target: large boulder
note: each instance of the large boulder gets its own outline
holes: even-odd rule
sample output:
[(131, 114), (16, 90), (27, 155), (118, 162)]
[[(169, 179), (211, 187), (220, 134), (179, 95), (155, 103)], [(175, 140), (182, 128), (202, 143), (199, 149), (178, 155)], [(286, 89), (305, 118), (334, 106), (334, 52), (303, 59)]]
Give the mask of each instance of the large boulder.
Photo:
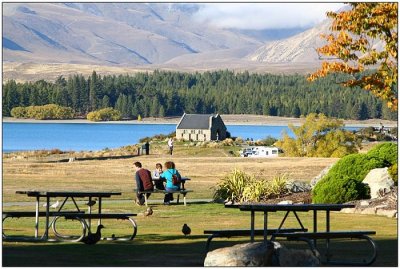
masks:
[(306, 192), (311, 191), (311, 186), (309, 183), (301, 181), (290, 181), (286, 184), (286, 188), (289, 192), (293, 193)]
[(228, 247), (217, 249), (208, 253), (204, 262), (204, 266), (238, 266), (242, 267), (253, 266), (320, 266), (319, 253), (314, 254), (311, 250), (302, 250), (288, 249), (277, 242), (268, 241), (265, 243), (261, 242), (238, 244), (231, 247)]
[(372, 199), (380, 197), (390, 192), (392, 187), (394, 186), (394, 182), (388, 172), (388, 168), (384, 168), (380, 168), (372, 169), (366, 176), (363, 181), (363, 183), (367, 184), (369, 186), (370, 190), (370, 194)]
[(265, 243), (261, 242), (254, 243), (250, 243), (238, 244), (231, 247), (227, 247), (214, 250), (215, 251), (208, 252), (204, 262), (204, 266), (242, 266), (240, 267), (249, 266), (273, 266), (272, 261), (272, 256), (274, 252), (274, 244), (270, 240)]
[(332, 164), (328, 166), (323, 169), (320, 173), (321, 174), (319, 174), (310, 181), (310, 184), (311, 188), (314, 188), (317, 183), (326, 175), (333, 166), (335, 164)]

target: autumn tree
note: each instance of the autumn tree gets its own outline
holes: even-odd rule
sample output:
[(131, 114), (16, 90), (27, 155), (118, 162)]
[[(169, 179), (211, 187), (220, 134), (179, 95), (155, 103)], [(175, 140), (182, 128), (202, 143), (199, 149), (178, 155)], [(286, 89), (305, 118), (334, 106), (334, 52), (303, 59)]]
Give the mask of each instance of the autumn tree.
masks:
[(295, 139), (284, 133), (282, 139), (274, 144), (284, 150), (285, 156), (300, 157), (342, 157), (348, 154), (357, 152), (358, 150), (359, 144), (355, 135), (351, 132), (343, 129), (344, 125), (343, 121), (337, 119), (329, 118), (322, 114), (311, 113), (306, 117), (303, 125), (296, 127), (289, 123), (289, 129), (295, 134)]
[(87, 115), (87, 119), (91, 121), (116, 121), (121, 120), (121, 113), (117, 110), (116, 110), (111, 107), (107, 107), (96, 111), (89, 112)]
[(339, 12), (328, 12), (327, 16), (333, 19), (331, 27), (332, 33), (322, 36), (328, 43), (324, 46), (317, 49), (318, 53), (328, 56), (331, 59), (322, 63), (321, 69), (310, 75), (307, 80), (313, 81), (330, 73), (343, 73), (350, 74), (351, 78), (343, 83), (344, 86), (359, 86), (371, 92), (377, 97), (386, 102), (388, 107), (394, 111), (397, 111), (398, 105), (397, 90), (398, 66), (398, 57), (397, 53), (398, 47), (398, 34), (397, 30), (398, 18), (398, 5), (396, 2), (392, 3), (379, 3), (367, 2), (365, 3), (349, 3), (351, 9)]

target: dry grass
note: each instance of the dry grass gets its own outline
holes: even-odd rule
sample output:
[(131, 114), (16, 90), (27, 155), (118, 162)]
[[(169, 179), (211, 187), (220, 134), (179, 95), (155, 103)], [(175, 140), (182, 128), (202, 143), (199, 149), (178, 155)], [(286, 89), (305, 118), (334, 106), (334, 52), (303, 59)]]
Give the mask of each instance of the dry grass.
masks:
[[(185, 156), (183, 152), (178, 152), (172, 156), (165, 153), (155, 155), (141, 156), (126, 159), (79, 161), (68, 163), (41, 163), (25, 159), (3, 159), (3, 202), (29, 199), (22, 196), (16, 196), (15, 191), (23, 189), (68, 190), (83, 190), (87, 189), (100, 190), (114, 190), (123, 192), (122, 198), (132, 198), (135, 185), (133, 175), (134, 175), (133, 162), (141, 161), (144, 167), (154, 171), (156, 162), (164, 163), (169, 160), (174, 161), (181, 174), (192, 179), (186, 187), (195, 190), (191, 198), (212, 198), (212, 189), (220, 178), (237, 168), (260, 177), (270, 179), (278, 174), (288, 173), (291, 179), (309, 181), (327, 166), (337, 161), (337, 159), (325, 158), (277, 158), (265, 159), (230, 157), (209, 157)], [(203, 150), (210, 152), (210, 149), (198, 149)], [(219, 155), (224, 155), (221, 151)]]

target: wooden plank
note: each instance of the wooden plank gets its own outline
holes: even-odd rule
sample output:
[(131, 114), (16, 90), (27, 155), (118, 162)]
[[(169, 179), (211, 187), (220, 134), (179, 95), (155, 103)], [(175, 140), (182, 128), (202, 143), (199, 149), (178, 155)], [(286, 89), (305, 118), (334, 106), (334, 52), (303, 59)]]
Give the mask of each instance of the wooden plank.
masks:
[[(251, 230), (249, 229), (232, 229), (228, 230), (204, 230), (204, 234), (216, 234), (220, 237), (237, 236), (247, 236), (251, 234)], [(306, 232), (307, 230), (308, 229), (294, 228), (287, 228), (279, 230), (286, 233), (295, 232), (302, 232), (302, 231)], [(255, 229), (254, 231), (255, 235), (263, 235), (264, 233), (264, 229)], [(276, 233), (278, 229), (268, 229), (266, 234), (271, 234)]]
[(332, 231), (330, 232), (315, 232), (293, 233), (277, 233), (273, 235), (276, 237), (286, 237), (289, 239), (303, 238), (314, 239), (328, 239), (351, 238), (355, 238), (366, 235), (373, 235), (377, 233), (374, 231)]
[(172, 191), (160, 190), (156, 190), (150, 191), (152, 190), (139, 191), (139, 193), (145, 194), (149, 193), (153, 194), (154, 193), (164, 193), (162, 194), (171, 193), (176, 193), (185, 194), (189, 192), (193, 192), (193, 190), (188, 190), (184, 189), (186, 190)]
[[(36, 216), (36, 212), (34, 211), (13, 211), (9, 212), (3, 212), (3, 218), (8, 217), (34, 217)], [(66, 213), (73, 213), (80, 214), (84, 213), (83, 211), (77, 212), (79, 211), (64, 211), (62, 212), (49, 212), (49, 216), (61, 216)], [(39, 212), (39, 216), (41, 217), (45, 217), (46, 216), (46, 212)]]
[(225, 207), (234, 207), (238, 208), (243, 211), (265, 211), (269, 212), (284, 211), (302, 211), (304, 212), (313, 210), (330, 211), (339, 211), (344, 208), (353, 208), (356, 206), (352, 204), (292, 204), (288, 205), (282, 204), (252, 204), (248, 203), (250, 204), (228, 205)]
[(133, 216), (137, 216), (137, 214), (133, 213), (102, 213), (90, 214), (86, 213), (82, 214), (76, 213), (69, 213), (61, 215), (63, 216), (67, 219), (73, 219), (77, 217), (79, 218), (90, 219), (128, 219), (128, 218)]

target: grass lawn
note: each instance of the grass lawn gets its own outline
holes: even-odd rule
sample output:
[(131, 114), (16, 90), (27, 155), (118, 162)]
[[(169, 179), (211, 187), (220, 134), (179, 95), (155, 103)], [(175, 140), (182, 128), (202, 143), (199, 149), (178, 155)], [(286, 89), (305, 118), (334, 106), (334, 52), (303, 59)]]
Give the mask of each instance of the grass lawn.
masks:
[[(138, 234), (134, 240), (126, 242), (102, 241), (95, 245), (86, 245), (82, 243), (47, 243), (3, 242), (3, 266), (202, 266), (205, 256), (204, 249), (207, 236), (203, 235), (203, 230), (208, 229), (240, 228), (249, 227), (249, 213), (241, 212), (237, 209), (225, 209), (222, 204), (212, 203), (190, 203), (185, 207), (181, 205), (164, 206), (160, 205), (153, 205), (154, 214), (150, 217), (138, 216), (136, 220), (138, 225)], [(374, 237), (378, 247), (378, 258), (373, 266), (397, 266), (397, 220), (374, 216), (332, 213), (331, 221), (332, 229), (367, 229), (376, 230), (378, 234)], [(333, 246), (342, 257), (349, 258), (359, 255), (365, 246), (354, 240), (341, 243), (343, 241), (332, 242)], [(102, 221), (105, 227), (103, 235), (109, 237), (113, 233), (117, 234), (130, 232), (129, 225), (123, 221), (111, 220)], [(21, 219), (5, 221), (6, 231), (17, 228), (20, 234), (32, 234), (33, 219)], [(216, 238), (211, 244), (211, 249), (248, 241), (247, 236), (238, 238)], [(145, 208), (134, 205), (128, 201), (123, 206), (110, 204), (106, 207), (111, 211), (126, 211), (141, 212)], [(312, 227), (312, 213), (301, 213), (300, 216), (306, 227)], [(283, 213), (270, 214), (271, 225), (277, 226), (283, 217)], [(181, 232), (182, 223), (186, 223), (192, 228), (192, 235), (185, 237)], [(289, 247), (296, 247), (307, 248), (305, 243), (288, 243), (282, 239), (281, 243)], [(291, 217), (286, 223), (287, 227), (297, 227), (295, 218)], [(262, 214), (256, 216), (257, 227), (262, 227)], [(319, 216), (319, 223), (321, 228), (324, 224), (324, 216)], [(71, 224), (71, 231), (77, 227)]]
[[(328, 165), (334, 163), (338, 159), (322, 158), (290, 158), (258, 159), (231, 157), (223, 149), (213, 155), (209, 151), (197, 154), (184, 153), (178, 148), (172, 157), (163, 151), (150, 155), (118, 160), (104, 160), (80, 161), (69, 163), (42, 163), (29, 159), (3, 159), (3, 210), (34, 210), (34, 205), (29, 203), (11, 204), (13, 202), (34, 202), (32, 198), (15, 194), (16, 190), (38, 189), (43, 190), (85, 190), (122, 191), (122, 196), (104, 200), (102, 212), (129, 212), (140, 213), (135, 219), (138, 225), (138, 233), (133, 241), (102, 241), (95, 245), (86, 245), (82, 243), (64, 242), (29, 243), (25, 242), (3, 242), (3, 266), (202, 266), (205, 258), (204, 250), (207, 236), (202, 233), (206, 229), (225, 229), (250, 227), (249, 212), (241, 212), (237, 209), (225, 209), (222, 203), (190, 202), (194, 198), (211, 199), (213, 192), (213, 188), (220, 179), (234, 168), (238, 168), (261, 177), (270, 178), (277, 174), (288, 173), (290, 179), (309, 181)], [(134, 195), (132, 191), (134, 184), (132, 163), (137, 160), (142, 162), (145, 167), (153, 170), (156, 162), (174, 161), (182, 175), (192, 178), (186, 187), (195, 191), (187, 196), (188, 206), (174, 205), (166, 206), (155, 203), (154, 199), (161, 200), (163, 195), (156, 195), (150, 200), (155, 214), (148, 217), (142, 215), (146, 208), (133, 204)], [(378, 257), (373, 266), (398, 266), (397, 220), (379, 216), (353, 214), (331, 213), (331, 230), (374, 230), (378, 233), (374, 237), (378, 247)], [(20, 235), (33, 235), (34, 218), (30, 218), (6, 219), (3, 229), (7, 234)], [(130, 224), (126, 221), (114, 220), (104, 220), (103, 236), (124, 235), (131, 233)], [(365, 248), (355, 240), (345, 242), (337, 241), (334, 245), (344, 257), (350, 258), (358, 254)], [(216, 238), (211, 244), (211, 249), (249, 241), (248, 237)], [(60, 229), (73, 233), (79, 231), (75, 221), (60, 220)], [(312, 224), (312, 213), (299, 213), (304, 225), (311, 230)], [(283, 213), (269, 214), (271, 226), (277, 226), (283, 217)], [(282, 244), (289, 247), (308, 248), (304, 242), (295, 243), (282, 240)], [(180, 231), (185, 222), (192, 228), (192, 235), (185, 237)], [(298, 227), (293, 216), (286, 221), (286, 227)], [(319, 227), (324, 227), (324, 214), (319, 214)], [(258, 227), (262, 227), (262, 217), (257, 215), (256, 219)]]

